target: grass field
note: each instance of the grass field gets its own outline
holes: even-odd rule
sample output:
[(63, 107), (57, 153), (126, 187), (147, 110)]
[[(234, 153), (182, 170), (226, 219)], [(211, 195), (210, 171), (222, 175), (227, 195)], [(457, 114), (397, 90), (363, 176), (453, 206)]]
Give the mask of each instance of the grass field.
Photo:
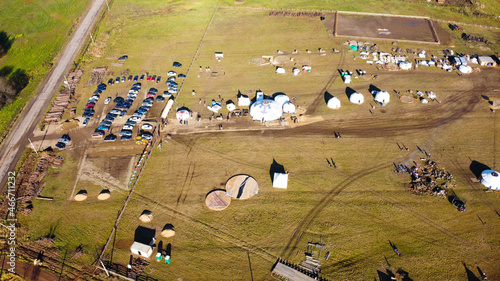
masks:
[[(268, 10), (219, 8), (200, 48), (176, 106), (184, 105), (201, 114), (203, 121), (199, 123), (192, 121), (189, 127), (170, 124), (164, 133), (172, 133), (172, 140), (155, 149), (117, 231), (112, 261), (127, 265), (135, 229), (139, 225), (156, 229), (157, 234), (167, 222), (175, 226), (177, 235), (170, 239), (156, 238), (164, 244), (172, 243), (172, 264), (154, 262), (144, 271), (147, 275), (163, 280), (271, 280), (270, 269), (279, 256), (296, 263), (303, 260), (308, 240), (321, 236), (328, 249), (321, 251), (322, 276), (334, 280), (368, 280), (379, 277), (376, 272), (404, 268), (414, 280), (468, 280), (462, 261), (477, 275), (477, 265), (493, 280), (500, 277), (495, 261), (499, 250), (498, 193), (483, 193), (481, 184), (471, 183), (470, 162), (475, 160), (494, 168), (500, 159), (497, 153), (498, 113), (491, 113), (481, 94), (499, 98), (491, 89), (500, 87), (498, 69), (484, 69), (479, 73), (461, 77), (438, 69), (421, 67), (412, 72), (387, 72), (368, 65), (343, 45), (343, 39), (335, 39), (321, 21), (312, 18), (268, 17)], [(83, 57), (85, 73), (77, 93), (84, 102), (94, 89), (83, 87), (93, 67), (107, 65), (115, 78), (127, 68), (134, 74), (147, 72), (165, 77), (175, 60), (184, 64), (178, 73), (186, 73), (216, 6), (206, 3), (147, 1), (138, 5), (135, 1), (115, 1), (109, 14), (101, 23), (95, 43)], [(117, 212), (122, 206), (127, 192), (114, 189), (110, 201), (98, 202), (94, 197), (103, 188), (92, 181), (80, 180), (75, 190), (87, 189), (90, 198), (82, 203), (67, 200), (72, 191), (81, 157), (86, 153), (106, 170), (111, 158), (124, 155), (135, 156), (137, 151), (128, 151), (122, 143), (113, 146), (91, 143), (83, 133), (74, 139), (74, 147), (64, 153), (66, 161), (62, 169), (50, 171), (43, 196), (55, 196), (54, 202), (34, 201), (34, 213), (22, 220), (27, 230), (26, 239), (36, 240), (54, 229), (57, 249), (71, 251), (83, 244), (84, 255), (73, 263), (90, 265), (109, 235)], [(223, 132), (215, 131), (217, 122), (207, 122), (210, 113), (198, 100), (234, 99), (239, 90), (243, 93), (259, 89), (268, 94), (283, 92), (296, 99), (296, 103), (306, 112), (300, 125), (265, 127), (243, 118), (224, 123)], [(393, 163), (409, 163), (420, 159), (416, 144), (432, 153), (432, 159), (455, 176), (457, 185), (453, 190), (468, 203), (466, 213), (459, 213), (446, 199), (411, 195), (406, 186), (410, 176), (394, 174)], [(228, 178), (237, 173), (248, 173), (258, 180), (259, 194), (245, 201), (234, 200), (223, 212), (211, 212), (204, 204), (205, 195), (214, 188), (221, 188)], [(354, 80), (349, 86), (365, 95), (366, 103), (360, 106), (349, 103), (345, 92), (346, 86), (338, 76), (338, 69), (367, 69), (368, 75)], [(403, 104), (397, 100), (393, 90), (433, 90), (443, 103), (419, 104)], [(251, 61), (264, 55), (277, 56), (276, 50), (283, 50), (288, 57), (294, 49), (300, 50), (293, 60), (282, 63), (288, 73), (277, 77), (274, 67), (255, 64)], [(272, 189), (269, 169), (274, 159), (290, 172), (289, 188), (284, 190)], [(377, 107), (371, 116), (368, 89), (371, 84), (390, 92), (392, 100), (386, 107)], [(335, 1), (324, 5), (300, 3), (284, 4), (288, 8), (328, 8), (349, 9), (352, 4)], [(324, 107), (323, 88), (342, 101), (341, 110), (332, 111)], [(391, 9), (408, 8), (410, 12), (431, 9), (421, 4), (396, 1), (402, 6), (391, 5)], [(294, 65), (311, 64), (312, 72), (295, 77), (289, 73)], [(401, 48), (422, 48), (435, 55), (443, 47), (400, 43)], [(138, 217), (144, 209), (153, 210), (154, 218), (151, 223), (140, 223)], [(382, 6), (359, 5), (351, 9), (382, 13)], [(110, 85), (109, 94), (127, 92), (128, 84)], [(277, 7), (278, 3), (247, 2), (236, 6)], [(110, 66), (123, 53), (130, 57), (122, 67)], [(207, 66), (223, 75), (213, 78), (202, 69)], [(388, 241), (397, 245), (403, 256), (395, 256)], [(219, 63), (213, 58), (216, 51), (224, 51), (224, 59)], [(328, 167), (325, 157), (335, 159), (338, 169)], [(396, 143), (403, 143), (411, 148), (409, 152), (399, 150)], [(393, 47), (390, 43), (376, 42), (384, 51)], [(341, 131), (343, 139), (334, 139), (332, 130)], [(456, 47), (464, 51), (471, 46), (464, 44)], [(319, 55), (318, 48), (326, 50), (326, 56)], [(449, 8), (438, 8), (429, 15), (445, 10)], [(327, 250), (331, 255), (327, 262), (324, 257)], [(162, 92), (166, 84), (156, 85)], [(379, 75), (378, 80), (371, 80), (371, 75)], [(477, 216), (487, 222), (483, 227)], [(332, 53), (334, 47), (342, 52)]]

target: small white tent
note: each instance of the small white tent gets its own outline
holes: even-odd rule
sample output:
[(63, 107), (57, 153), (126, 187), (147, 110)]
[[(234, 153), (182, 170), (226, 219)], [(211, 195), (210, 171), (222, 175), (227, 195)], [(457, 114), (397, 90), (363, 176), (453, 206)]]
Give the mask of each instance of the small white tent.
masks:
[(276, 73), (279, 74), (285, 74), (286, 73), (284, 68), (280, 67), (277, 67), (276, 69)]
[(364, 101), (364, 96), (360, 93), (358, 92), (354, 92), (356, 93), (351, 94), (349, 98), (350, 102), (357, 104), (362, 104)]
[(280, 118), (283, 112), (282, 107), (279, 103), (273, 100), (267, 99), (259, 100), (251, 105), (250, 110), (250, 114), (254, 120), (263, 121), (274, 121)]
[(500, 190), (500, 176), (499, 172), (492, 170), (486, 170), (481, 173), (481, 183), (488, 188), (492, 190), (496, 191)]
[(289, 97), (287, 95), (283, 94), (279, 94), (275, 96), (274, 99), (277, 102), (282, 106), (287, 102), (289, 101)]
[(130, 249), (133, 254), (139, 255), (143, 257), (148, 258), (150, 257), (153, 251), (153, 248), (150, 246), (136, 241), (131, 245)]
[(176, 116), (178, 120), (188, 120), (190, 118), (191, 114), (188, 110), (182, 109), (177, 111)]
[(399, 67), (403, 70), (410, 70), (412, 66), (412, 63), (410, 62), (402, 61), (399, 63)]
[(283, 113), (291, 114), (295, 113), (295, 105), (288, 101), (283, 104)]
[(240, 95), (238, 98), (238, 106), (250, 106), (250, 100), (248, 96), (244, 95)]
[(278, 188), (287, 189), (288, 175), (287, 173), (274, 173), (273, 183), (273, 187)]
[(466, 65), (460, 65), (458, 69), (461, 73), (468, 74), (470, 74), (472, 72), (472, 68), (470, 66)]
[(336, 97), (332, 97), (328, 100), (327, 104), (327, 108), (328, 107), (332, 109), (337, 109), (341, 107), (341, 103), (339, 99)]
[(390, 94), (386, 91), (379, 91), (375, 93), (375, 97), (374, 98), (376, 102), (380, 103), (385, 105), (386, 104), (390, 101)]
[(234, 103), (235, 102), (229, 101), (226, 104), (226, 109), (227, 107), (228, 111), (232, 112), (233, 111), (237, 108), (236, 107)]

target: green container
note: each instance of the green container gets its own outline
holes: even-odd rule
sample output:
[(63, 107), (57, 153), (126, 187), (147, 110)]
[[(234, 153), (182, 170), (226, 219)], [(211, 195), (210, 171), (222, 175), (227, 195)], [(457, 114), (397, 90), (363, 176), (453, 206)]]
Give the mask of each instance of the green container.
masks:
[(171, 257), (168, 255), (166, 255), (165, 258), (165, 263), (169, 264), (171, 260)]

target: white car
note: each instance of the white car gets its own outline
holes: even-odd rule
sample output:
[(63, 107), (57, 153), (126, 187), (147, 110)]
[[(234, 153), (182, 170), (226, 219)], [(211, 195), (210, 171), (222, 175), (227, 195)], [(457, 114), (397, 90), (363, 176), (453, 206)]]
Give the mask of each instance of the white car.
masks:
[(109, 104), (110, 100), (111, 102), (111, 97), (108, 97), (104, 102), (104, 104)]
[(130, 121), (139, 122), (141, 121), (141, 118), (137, 116), (132, 116), (134, 117), (129, 118)]
[(133, 130), (133, 126), (131, 125), (124, 125), (122, 129), (123, 130)]
[(170, 71), (166, 74), (169, 76), (176, 76), (177, 74), (177, 73), (173, 71)]
[(147, 124), (143, 124), (141, 128), (141, 129), (145, 130), (149, 130), (153, 128), (153, 126), (149, 124), (145, 123)]

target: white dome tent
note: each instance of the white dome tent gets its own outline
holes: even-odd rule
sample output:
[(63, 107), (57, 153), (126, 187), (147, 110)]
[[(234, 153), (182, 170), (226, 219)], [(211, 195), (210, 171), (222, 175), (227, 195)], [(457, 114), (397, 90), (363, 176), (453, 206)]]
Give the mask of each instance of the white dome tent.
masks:
[(282, 106), (287, 102), (289, 101), (289, 97), (284, 94), (279, 94), (275, 96), (274, 99), (277, 102)]
[(231, 112), (235, 110), (236, 108), (235, 104), (233, 104), (235, 103), (231, 101), (227, 101), (226, 104), (226, 106), (227, 110)]
[(500, 189), (500, 173), (496, 171), (492, 170), (486, 170), (481, 173), (481, 183), (488, 188), (495, 191), (499, 191)]
[(384, 105), (388, 103), (389, 103), (390, 99), (390, 94), (386, 91), (375, 91), (371, 93), (374, 94), (375, 94), (374, 100), (379, 103)]
[(263, 121), (274, 121), (280, 118), (283, 113), (282, 107), (279, 103), (272, 99), (265, 98), (263, 93), (260, 91), (256, 91), (256, 101), (250, 107), (250, 114), (254, 120)]
[(190, 111), (184, 108), (183, 110), (182, 108), (177, 111), (176, 116), (177, 119), (182, 121), (184, 120), (188, 120), (191, 116), (191, 115)]
[(460, 65), (458, 69), (461, 73), (468, 74), (470, 74), (472, 72), (472, 68), (470, 66), (466, 65)]
[(295, 105), (289, 101), (288, 101), (284, 103), (282, 109), (283, 107), (283, 113), (291, 114), (295, 113), (295, 109), (296, 109)]
[(349, 98), (350, 102), (357, 104), (362, 104), (364, 101), (364, 97), (361, 93), (357, 92), (353, 93), (352, 93)]
[(337, 109), (341, 107), (341, 103), (339, 99), (336, 97), (332, 97), (328, 100), (327, 105), (327, 107), (333, 109)]

